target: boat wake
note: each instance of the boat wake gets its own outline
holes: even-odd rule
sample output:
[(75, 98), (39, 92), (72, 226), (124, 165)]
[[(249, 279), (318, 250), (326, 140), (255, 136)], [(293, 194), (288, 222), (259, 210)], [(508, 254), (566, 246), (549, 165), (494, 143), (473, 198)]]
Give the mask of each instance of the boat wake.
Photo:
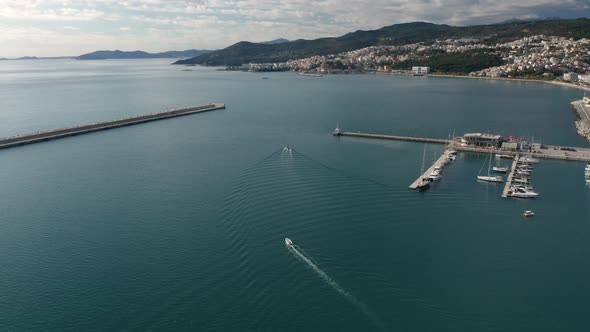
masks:
[(302, 253), (303, 250), (299, 247), (293, 244), (287, 246), (288, 250), (289, 250), (305, 263), (323, 279), (326, 283), (350, 302), (356, 306), (370, 319), (373, 324), (381, 330), (385, 330), (384, 325), (372, 311), (370, 311), (368, 307), (351, 294), (345, 290), (337, 283), (325, 272), (321, 269), (313, 262), (311, 258)]

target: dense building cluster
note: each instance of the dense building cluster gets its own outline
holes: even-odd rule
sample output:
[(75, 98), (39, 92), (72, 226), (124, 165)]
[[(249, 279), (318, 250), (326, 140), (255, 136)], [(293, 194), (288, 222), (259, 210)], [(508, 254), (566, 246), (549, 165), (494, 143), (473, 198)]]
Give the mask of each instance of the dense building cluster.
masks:
[[(249, 64), (249, 71), (298, 71), (328, 73), (352, 71), (380, 71), (385, 72), (410, 70), (412, 66), (430, 66), (434, 72), (443, 71), (435, 65), (436, 59), (445, 56), (449, 59), (454, 55), (465, 55), (466, 59), (484, 55), (498, 59), (498, 65), (486, 67), (486, 62), (482, 62), (483, 69), (474, 71), (454, 72), (483, 77), (560, 77), (567, 81), (590, 83), (590, 39), (575, 40), (570, 38), (538, 35), (524, 38), (509, 42), (493, 44), (475, 39), (449, 39), (426, 43), (417, 43), (394, 46), (373, 46), (337, 54), (316, 56), (279, 63)], [(452, 68), (444, 72), (453, 72)]]

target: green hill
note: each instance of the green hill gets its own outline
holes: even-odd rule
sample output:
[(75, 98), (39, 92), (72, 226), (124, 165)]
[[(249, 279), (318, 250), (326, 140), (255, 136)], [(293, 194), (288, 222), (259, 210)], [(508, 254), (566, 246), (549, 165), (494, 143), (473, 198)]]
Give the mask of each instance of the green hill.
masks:
[(212, 52), (185, 60), (178, 61), (174, 64), (196, 64), (216, 66), (235, 66), (247, 63), (281, 62), (318, 55), (333, 54), (378, 45), (398, 45), (452, 38), (476, 38), (488, 43), (508, 41), (527, 36), (543, 34), (576, 38), (590, 38), (590, 19), (582, 18), (578, 19), (563, 19), (523, 22), (512, 22), (501, 24), (459, 27), (421, 22), (398, 24), (375, 30), (365, 31), (360, 30), (334, 38), (323, 38), (312, 40), (298, 40), (276, 44), (265, 44), (245, 42), (240, 42), (221, 50)]

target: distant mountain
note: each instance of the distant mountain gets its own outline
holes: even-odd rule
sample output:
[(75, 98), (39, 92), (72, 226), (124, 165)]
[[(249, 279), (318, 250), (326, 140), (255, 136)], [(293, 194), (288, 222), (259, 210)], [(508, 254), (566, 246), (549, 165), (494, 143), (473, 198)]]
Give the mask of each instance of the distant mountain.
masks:
[(27, 56), (23, 56), (25, 57), (13, 58), (0, 58), (0, 60), (44, 60), (63, 59), (71, 59), (75, 57), (71, 56), (67, 56), (49, 57), (45, 57)]
[(277, 38), (279, 39), (270, 40), (272, 41), (261, 42), (261, 44), (279, 44), (289, 42), (289, 40), (284, 38)]
[(178, 61), (174, 64), (196, 64), (216, 66), (234, 66), (246, 63), (282, 62), (292, 59), (304, 58), (308, 56), (333, 54), (378, 45), (400, 45), (419, 42), (429, 42), (437, 39), (460, 38), (471, 38), (480, 39), (484, 42), (491, 43), (508, 41), (527, 36), (541, 34), (580, 38), (585, 37), (590, 38), (590, 19), (583, 18), (579, 19), (542, 20), (538, 21), (459, 27), (421, 22), (398, 24), (382, 28), (377, 30), (352, 32), (336, 38), (323, 38), (312, 40), (298, 40), (276, 44), (268, 44), (245, 42), (240, 42), (221, 50), (215, 51), (185, 60)]
[(171, 51), (156, 53), (150, 53), (142, 51), (126, 51), (116, 50), (112, 51), (108, 50), (102, 50), (77, 56), (76, 59), (81, 60), (93, 60), (116, 59), (142, 59), (165, 58), (190, 58), (205, 54), (212, 51), (206, 50), (202, 50), (190, 49), (192, 50), (178, 51)]
[(560, 20), (560, 18), (558, 17), (554, 17), (536, 18), (524, 19), (514, 18), (514, 17), (496, 24), (500, 25), (504, 24), (515, 23), (532, 22), (534, 21), (553, 20)]

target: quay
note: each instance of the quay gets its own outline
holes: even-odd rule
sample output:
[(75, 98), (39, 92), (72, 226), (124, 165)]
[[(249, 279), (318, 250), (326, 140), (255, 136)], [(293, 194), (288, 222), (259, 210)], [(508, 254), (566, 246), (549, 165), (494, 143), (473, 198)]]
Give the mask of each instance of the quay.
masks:
[(439, 159), (435, 161), (433, 165), (432, 165), (412, 183), (409, 187), (411, 189), (416, 189), (423, 178), (425, 178), (431, 174), (434, 170), (436, 166), (443, 166), (443, 161), (449, 157), (450, 151), (449, 149), (446, 149)]
[(577, 120), (575, 121), (577, 130), (580, 135), (585, 137), (590, 142), (590, 97), (585, 97), (581, 100), (575, 101), (571, 103), (576, 113)]
[[(450, 148), (463, 152), (484, 153), (488, 154), (491, 152), (516, 156), (524, 151), (512, 150), (503, 150), (496, 147), (484, 146), (475, 146), (462, 143), (461, 138), (453, 138), (452, 140), (421, 137), (400, 136), (364, 133), (344, 132), (337, 128), (334, 132), (334, 136), (343, 136), (363, 138), (391, 140), (398, 140), (416, 142), (421, 142), (443, 144), (448, 144)], [(545, 145), (534, 151), (526, 152), (527, 155), (536, 158), (551, 159), (572, 161), (585, 162), (590, 162), (590, 148), (573, 147)]]
[(0, 149), (10, 148), (12, 147), (35, 143), (94, 132), (139, 124), (143, 123), (199, 113), (207, 112), (221, 109), (225, 109), (225, 104), (219, 103), (212, 103), (206, 105), (180, 108), (159, 112), (129, 117), (115, 120), (92, 123), (45, 131), (41, 131), (29, 134), (14, 136), (0, 139)]
[(513, 178), (520, 156), (517, 154), (515, 157), (511, 167), (510, 174), (509, 172), (505, 187), (503, 191), (502, 196), (504, 198), (509, 198), (508, 194), (512, 186)]

